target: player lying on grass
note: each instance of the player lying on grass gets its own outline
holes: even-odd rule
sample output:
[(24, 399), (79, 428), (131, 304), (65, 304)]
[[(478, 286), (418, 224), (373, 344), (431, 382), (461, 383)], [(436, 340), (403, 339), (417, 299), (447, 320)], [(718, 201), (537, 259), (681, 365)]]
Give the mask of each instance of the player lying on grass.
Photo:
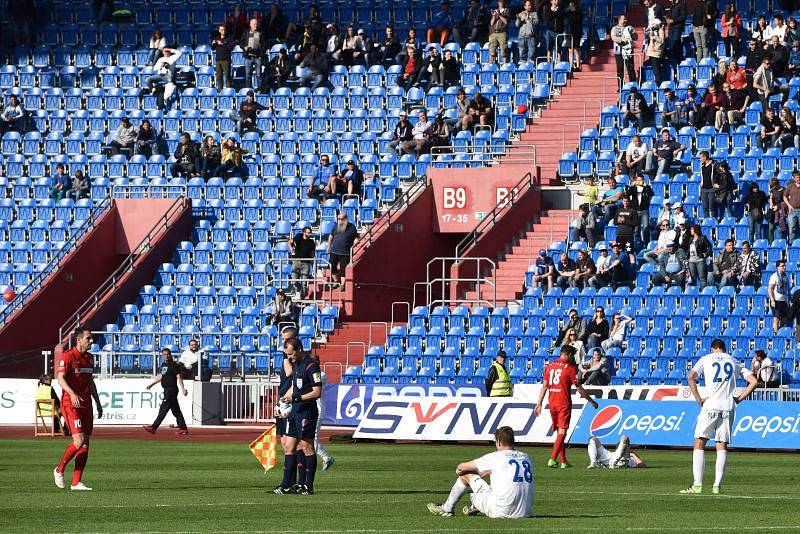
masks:
[(547, 465), (554, 468), (560, 465), (562, 469), (570, 467), (566, 457), (566, 434), (569, 428), (572, 410), (571, 389), (573, 384), (581, 396), (585, 399), (596, 409), (598, 405), (578, 382), (577, 369), (574, 363), (577, 350), (573, 346), (565, 345), (561, 347), (560, 356), (557, 360), (548, 364), (545, 368), (543, 376), (543, 383), (535, 410), (537, 416), (541, 415), (545, 393), (549, 392), (548, 400), (552, 423), (552, 429), (558, 432), (553, 446), (552, 453)]
[[(491, 518), (522, 518), (531, 516), (534, 490), (533, 470), (530, 458), (526, 453), (516, 450), (513, 430), (508, 425), (497, 429), (494, 435), (496, 451), (485, 455), (475, 460), (459, 464), (456, 469), (457, 479), (453, 486), (447, 499), (443, 505), (428, 503), (427, 507), (431, 514), (448, 517), (453, 516), (454, 507), (469, 487), (473, 490), (470, 498), (471, 504), (463, 507), (463, 515), (477, 515), (481, 513)], [(487, 475), (491, 477), (491, 485), (482, 478)]]
[(616, 469), (631, 468), (643, 468), (647, 467), (646, 463), (635, 453), (630, 451), (630, 441), (627, 435), (623, 435), (618, 445), (613, 453), (604, 447), (597, 437), (591, 437), (588, 444), (588, 452), (590, 463), (587, 469), (604, 468)]

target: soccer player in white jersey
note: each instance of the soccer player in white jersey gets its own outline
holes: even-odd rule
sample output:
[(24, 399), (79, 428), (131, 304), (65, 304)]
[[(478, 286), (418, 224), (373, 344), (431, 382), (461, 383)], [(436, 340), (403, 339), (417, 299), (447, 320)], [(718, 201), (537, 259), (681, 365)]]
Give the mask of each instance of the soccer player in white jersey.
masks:
[(617, 447), (613, 453), (604, 447), (598, 438), (591, 437), (588, 444), (588, 452), (590, 463), (587, 469), (604, 468), (616, 469), (633, 468), (643, 468), (647, 467), (646, 463), (635, 453), (630, 451), (630, 441), (628, 436), (622, 435)]
[[(698, 404), (702, 407), (696, 423), (693, 456), (693, 484), (680, 492), (684, 494), (702, 494), (704, 466), (704, 452), (708, 440), (714, 440), (716, 444), (715, 480), (711, 492), (717, 495), (721, 490), (721, 486), (727, 462), (727, 447), (731, 440), (736, 405), (746, 399), (756, 387), (757, 383), (756, 377), (738, 361), (726, 353), (725, 342), (716, 338), (711, 344), (711, 353), (699, 359), (690, 372), (687, 379), (691, 391)], [(747, 381), (747, 386), (735, 397), (736, 379), (740, 376)], [(697, 383), (697, 377), (705, 377), (704, 397), (700, 395)]]
[[(463, 508), (464, 515), (477, 515), (481, 513), (491, 518), (524, 518), (532, 515), (534, 484), (533, 467), (530, 458), (526, 453), (516, 450), (513, 430), (508, 425), (497, 429), (495, 433), (495, 445), (497, 450), (472, 461), (459, 464), (455, 471), (458, 476), (444, 504), (428, 503), (427, 507), (431, 514), (448, 517), (453, 516), (454, 507), (467, 490), (468, 487), (472, 489), (471, 504)], [(487, 483), (481, 476), (491, 475), (491, 484)]]

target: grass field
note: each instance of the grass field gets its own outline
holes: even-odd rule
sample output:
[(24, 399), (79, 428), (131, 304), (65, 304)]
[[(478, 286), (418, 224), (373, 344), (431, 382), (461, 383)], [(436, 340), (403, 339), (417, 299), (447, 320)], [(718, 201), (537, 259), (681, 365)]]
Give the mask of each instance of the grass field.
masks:
[[(643, 458), (653, 467), (643, 470), (586, 470), (586, 450), (573, 448), (569, 452), (574, 469), (554, 470), (544, 467), (549, 451), (543, 448), (524, 448), (536, 462), (534, 518), (515, 521), (491, 520), (481, 517), (434, 518), (424, 507), (428, 501), (443, 502), (454, 479), (455, 464), (490, 451), (489, 447), (450, 445), (380, 445), (366, 444), (329, 446), (337, 461), (331, 471), (318, 473), (315, 496), (276, 496), (266, 492), (279, 482), (280, 467), (265, 475), (244, 444), (230, 443), (94, 440), (84, 480), (95, 491), (80, 493), (55, 488), (51, 472), (66, 444), (65, 440), (0, 440), (0, 532), (345, 532), (719, 532), (800, 531), (800, 472), (797, 454), (731, 453), (724, 495), (681, 496), (676, 493), (690, 482), (690, 451), (641, 451)], [(713, 454), (707, 455), (706, 478), (713, 476)], [(72, 466), (66, 472), (68, 485)]]

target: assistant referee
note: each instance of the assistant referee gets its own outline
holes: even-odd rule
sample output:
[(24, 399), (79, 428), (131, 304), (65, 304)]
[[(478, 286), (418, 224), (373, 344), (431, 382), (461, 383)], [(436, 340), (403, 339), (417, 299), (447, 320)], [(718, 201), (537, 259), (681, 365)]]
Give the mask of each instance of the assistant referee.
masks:
[(171, 410), (175, 418), (178, 429), (175, 435), (184, 435), (188, 434), (186, 423), (178, 402), (178, 388), (180, 387), (181, 392), (185, 397), (188, 393), (184, 386), (180, 365), (172, 359), (172, 354), (170, 349), (166, 348), (162, 350), (163, 362), (161, 368), (161, 372), (147, 387), (148, 390), (157, 383), (161, 383), (163, 390), (164, 399), (161, 404), (157, 418), (152, 425), (147, 425), (143, 427), (147, 432), (154, 434), (170, 410)]

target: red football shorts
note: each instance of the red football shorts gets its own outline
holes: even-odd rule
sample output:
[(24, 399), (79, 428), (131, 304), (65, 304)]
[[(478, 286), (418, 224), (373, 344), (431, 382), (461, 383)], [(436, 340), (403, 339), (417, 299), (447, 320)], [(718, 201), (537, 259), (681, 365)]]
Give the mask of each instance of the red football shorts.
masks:
[(571, 408), (567, 407), (554, 407), (550, 406), (550, 411), (552, 423), (551, 429), (554, 431), (561, 428), (568, 429), (570, 424), (571, 416)]
[(93, 414), (91, 408), (82, 408), (76, 409), (71, 405), (66, 403), (62, 405), (62, 414), (68, 427), (73, 434), (78, 433), (82, 433), (88, 436), (92, 434), (93, 426)]

